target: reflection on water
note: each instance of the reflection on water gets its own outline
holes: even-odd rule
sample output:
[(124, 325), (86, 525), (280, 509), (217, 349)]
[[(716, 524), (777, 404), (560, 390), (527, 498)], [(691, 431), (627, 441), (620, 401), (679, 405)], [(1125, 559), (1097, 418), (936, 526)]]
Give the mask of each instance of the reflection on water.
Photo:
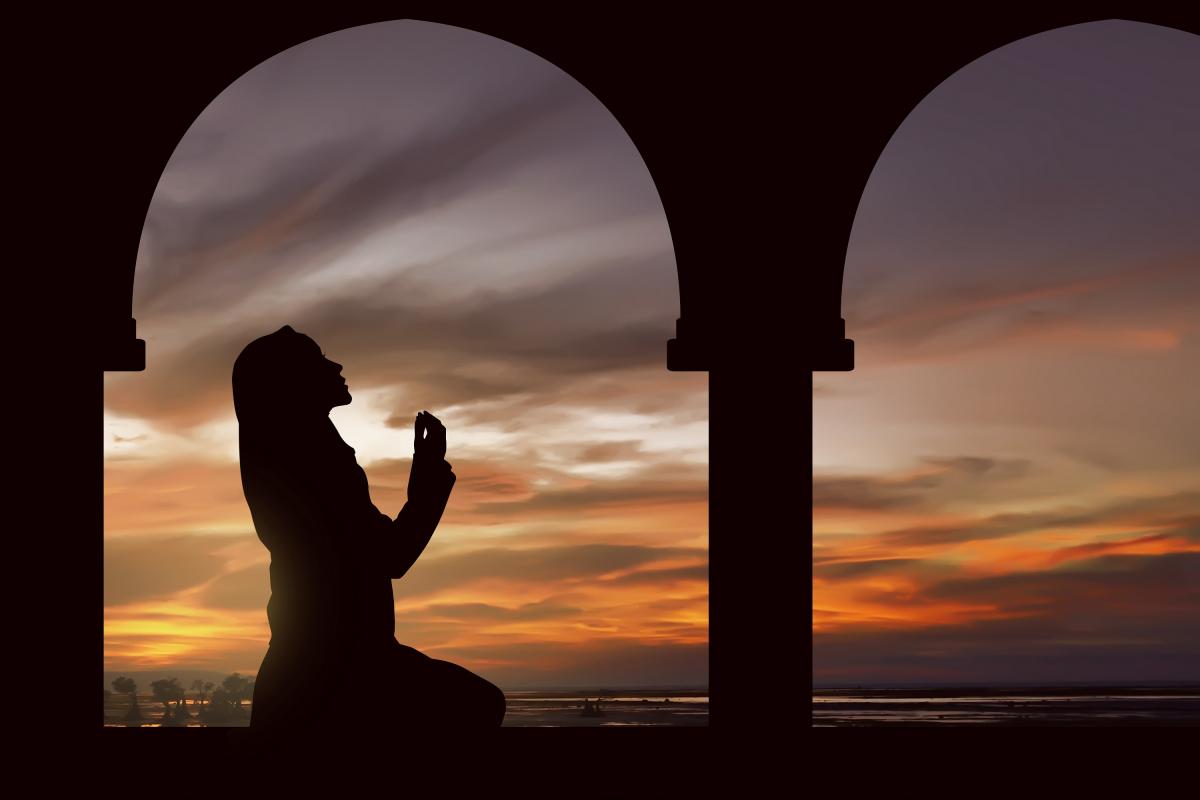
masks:
[(911, 691), (895, 690), (816, 690), (813, 695), (812, 722), (813, 727), (988, 725), (1025, 726), (1200, 726), (1200, 687), (1167, 688), (1132, 688), (1093, 692), (1078, 689), (1038, 692), (992, 691), (956, 695), (944, 690)]
[[(542, 691), (506, 692), (507, 711), (503, 725), (507, 727), (659, 727), (704, 726), (708, 724), (708, 697), (706, 693), (691, 691), (660, 691), (654, 694), (624, 691), (620, 694)], [(104, 726), (109, 727), (163, 727), (163, 707), (148, 695), (139, 695), (139, 704), (143, 719), (141, 723), (127, 723), (125, 719), (131, 704), (126, 696), (114, 696), (105, 701)], [(251, 704), (244, 704), (247, 713), (245, 719), (226, 722), (206, 722), (198, 719), (202, 706), (188, 704), (191, 715), (185, 722), (169, 721), (168, 727), (243, 727), (249, 724)], [(600, 715), (582, 716), (583, 706), (589, 699), (594, 703), (599, 699)]]
[[(635, 693), (627, 691), (620, 694), (532, 692), (506, 692), (507, 711), (503, 725), (507, 727), (594, 727), (653, 726), (657, 727), (706, 726), (708, 722), (708, 697), (706, 693), (695, 692)], [(583, 707), (589, 699), (595, 702), (598, 697), (601, 714), (596, 716), (582, 716)]]

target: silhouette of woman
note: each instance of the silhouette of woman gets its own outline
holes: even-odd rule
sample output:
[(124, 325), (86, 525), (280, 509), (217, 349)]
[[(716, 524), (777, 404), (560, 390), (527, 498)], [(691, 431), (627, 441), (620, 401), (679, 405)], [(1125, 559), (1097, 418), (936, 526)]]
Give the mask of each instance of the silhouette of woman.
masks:
[(232, 382), (235, 409), (239, 424), (240, 467), (244, 492), (259, 538), (271, 553), (271, 597), (266, 609), (272, 637), (254, 685), (251, 727), (258, 731), (305, 733), (324, 727), (498, 727), (506, 713), (503, 693), (488, 681), (455, 664), (431, 658), (396, 641), (391, 579), (402, 577), (421, 554), (439, 522), (456, 478), (444, 456), (446, 428), (426, 411), (416, 416), (414, 451), (406, 503), (394, 521), (371, 503), (366, 475), (329, 417), (332, 408), (352, 401), (339, 364), (327, 359), (313, 340), (286, 326), (247, 345), (234, 363)]

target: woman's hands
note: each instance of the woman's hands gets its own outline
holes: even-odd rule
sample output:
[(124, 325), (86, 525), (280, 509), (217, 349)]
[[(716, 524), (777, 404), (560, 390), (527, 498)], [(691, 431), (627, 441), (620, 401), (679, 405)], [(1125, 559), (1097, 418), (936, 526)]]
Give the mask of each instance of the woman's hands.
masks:
[(446, 428), (437, 418), (423, 410), (416, 417), (414, 429), (414, 453), (407, 490), (408, 500), (394, 522), (400, 532), (394, 553), (388, 563), (389, 577), (401, 578), (423, 551), (440, 521), (456, 479), (450, 464), (444, 458), (446, 451)]
[(436, 515), (433, 519), (430, 532), (440, 516), (456, 479), (449, 462), (445, 461), (446, 447), (446, 428), (436, 417), (423, 410), (417, 415), (415, 423), (414, 453), (407, 493), (410, 500), (423, 507), (436, 507)]
[(417, 413), (414, 429), (414, 455), (437, 461), (443, 460), (446, 453), (446, 427), (435, 417), (426, 411)]

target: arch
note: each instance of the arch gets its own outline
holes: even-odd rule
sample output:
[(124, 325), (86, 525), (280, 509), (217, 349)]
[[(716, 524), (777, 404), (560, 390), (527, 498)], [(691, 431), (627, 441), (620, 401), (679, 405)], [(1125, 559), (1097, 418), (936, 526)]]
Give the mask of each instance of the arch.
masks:
[[(175, 150), (198, 117), (233, 82), (282, 52), (326, 35), (391, 20), (386, 18), (308, 34), (309, 30), (288, 35), (277, 34), (248, 46), (232, 49), (223, 63), (194, 83), (180, 87), (181, 93), (197, 98), (195, 105), (171, 107), (195, 109), (187, 114), (168, 114), (160, 123), (163, 135), (151, 138), (158, 150), (140, 164), (133, 178), (142, 188), (144, 221), (160, 177)], [(667, 171), (665, 143), (645, 125), (646, 113), (625, 114), (622, 108), (630, 102), (613, 81), (606, 81), (581, 59), (571, 59), (566, 51), (555, 51), (546, 38), (499, 25), (468, 27), (440, 21), (405, 18), (414, 21), (450, 25), (499, 40), (531, 53), (558, 67), (589, 92), (623, 129), (640, 156), (657, 191), (670, 230), (674, 205), (670, 179), (661, 183), (658, 176)], [(703, 296), (706, 292), (705, 277), (701, 270), (689, 271), (684, 265), (691, 262), (691, 256), (680, 257), (681, 243), (672, 235), (677, 274), (680, 314), (676, 322), (676, 336), (666, 342), (666, 368), (672, 371), (707, 371), (712, 360)], [(105, 285), (107, 292), (103, 339), (103, 371), (139, 371), (145, 369), (146, 343), (138, 337), (132, 306), (136, 259), (124, 260), (113, 270), (117, 277)], [(167, 153), (160, 146), (167, 140), (175, 143)], [(571, 64), (569, 69), (558, 64), (559, 57)], [(689, 243), (681, 245), (684, 252), (694, 252)], [(136, 239), (132, 253), (137, 253)]]
[[(917, 51), (896, 50), (879, 54), (880, 60), (898, 59), (895, 68), (874, 73), (870, 98), (854, 97), (848, 102), (873, 104), (869, 125), (842, 131), (847, 141), (838, 166), (843, 186), (830, 190), (836, 209), (822, 255), (836, 259), (836, 268), (816, 271), (813, 282), (815, 338), (810, 347), (813, 371), (844, 371), (853, 370), (853, 340), (846, 339), (845, 322), (840, 312), (846, 252), (857, 209), (873, 169), (890, 141), (909, 114), (934, 89), (965, 66), (1010, 43), (1050, 30), (1114, 18), (1105, 16), (1065, 14), (1051, 24), (1036, 14), (989, 21), (987, 26), (966, 27), (939, 46)], [(1118, 19), (1168, 27), (1191, 33), (1200, 33), (1200, 26), (1167, 13), (1146, 13)]]
[[(1054, 526), (1034, 523), (1018, 537), (997, 539), (971, 521), (1037, 513), (1045, 508), (1099, 508), (1105, 499), (1166, 491), (1155, 476), (1134, 491), (1123, 486), (1170, 464), (1195, 481), (1185, 437), (1194, 394), (1184, 379), (1196, 362), (1190, 308), (1196, 295), (1193, 174), (1198, 161), (1195, 77), (1200, 66), (1200, 38), (1172, 27), (1111, 19), (1056, 28), (988, 53), (924, 99), (888, 144), (857, 211), (847, 266), (846, 312), (875, 334), (869, 375), (824, 378), (814, 394), (814, 548), (835, 563), (852, 548), (882, 560), (919, 541), (913, 562), (860, 577), (813, 564), (814, 593), (814, 674), (831, 681), (831, 664), (867, 682), (870, 662), (883, 663), (853, 612), (902, 619), (954, 580), (967, 587), (978, 573), (1035, 575), (1040, 567), (1020, 558), (1023, 545), (1056, 547)], [(893, 507), (869, 490), (856, 497), (838, 487), (898, 485), (910, 475), (945, 468), (960, 454), (969, 453), (957, 466), (992, 468), (1010, 458), (1003, 484), (932, 482)], [(932, 679), (986, 679), (978, 664), (994, 664), (1004, 654), (984, 649), (985, 630), (970, 628), (973, 666)], [(1084, 584), (1107, 585), (1108, 574), (1088, 577), (1083, 545), (1054, 563)], [(966, 651), (965, 632), (955, 635), (945, 618), (925, 621), (949, 655)], [(891, 652), (923, 650), (920, 625), (895, 632)], [(970, 601), (1007, 611), (1021, 602), (980, 588)], [(855, 592), (870, 580), (907, 587), (889, 596)], [(1050, 602), (1041, 632), (1074, 622)], [(856, 511), (871, 515), (873, 498), (879, 515), (840, 541)], [(869, 678), (899, 680), (905, 668), (897, 657)], [(1113, 540), (1125, 539), (1140, 522), (1122, 519), (1111, 527)], [(943, 538), (910, 534), (943, 526), (956, 532)], [(948, 655), (910, 660), (940, 667), (954, 662)], [(836, 396), (852, 383), (857, 387), (850, 402)], [(1107, 624), (1097, 603), (1096, 629)], [(849, 610), (841, 630), (833, 615)]]
[[(855, 210), (875, 160), (902, 118), (941, 78), (980, 54), (1026, 34), (1099, 18), (1049, 9), (1006, 9), (994, 15), (916, 11), (877, 9), (867, 25), (858, 10), (816, 9), (805, 16), (808, 31), (821, 31), (797, 51), (793, 26), (754, 30), (755, 22), (710, 16), (640, 15), (635, 26), (624, 15), (595, 15), (585, 27), (543, 14), (516, 15), (509, 8), (440, 11), (423, 18), (470, 28), (520, 45), (560, 66), (599, 96), (637, 142), (669, 211), (689, 331), (677, 337), (681, 344), (697, 330), (710, 338), (702, 350), (711, 369), (712, 473), (710, 531), (714, 542), (745, 525), (740, 497), (764, 497), (757, 520), (782, 519), (792, 511), (762, 494), (761, 473), (729, 465), (758, 460), (763, 449), (733, 433), (745, 388), (784, 364), (760, 346), (754, 325), (772, 321), (743, 301), (728, 308), (746, 328), (728, 328), (722, 337), (745, 343), (750, 359), (724, 359), (715, 339), (718, 300), (734, 299), (716, 272), (734, 267), (766, 283), (797, 279), (799, 290), (757, 294), (791, 313), (797, 301), (804, 303), (804, 343), (810, 362), (834, 364), (843, 339), (839, 326), (842, 265)], [(48, 359), (69, 359), (72, 369), (61, 374), (65, 427), (49, 436), (70, 460), (58, 465), (83, 501), (64, 510), (70, 524), (90, 534), (86, 546), (62, 552), (55, 539), (42, 547), (82, 589), (73, 596), (83, 608), (101, 593), (101, 388), (98, 373), (132, 340), (131, 289), (138, 239), (155, 184), (174, 146), (200, 108), (239, 75), (282, 49), (342, 27), (390, 19), (385, 15), (325, 7), (289, 15), (196, 16), (170, 37), (145, 36), (145, 20), (108, 14), (58, 32), (72, 76), (53, 85), (53, 98), (45, 106), (50, 160), (61, 158), (97, 186), (112, 188), (96, 214), (80, 216), (80, 234), (67, 242), (72, 264), (91, 291), (69, 301), (78, 323), (46, 353)], [(760, 703), (757, 685), (738, 683), (736, 652), (753, 650), (774, 627), (754, 622), (762, 607), (753, 593), (720, 590), (767, 569), (784, 585), (786, 568), (809, 557), (791, 543), (770, 566), (750, 559), (733, 541), (713, 564), (713, 629), (722, 643), (711, 657), (722, 664), (718, 718), (733, 731), (774, 724), (776, 710)], [(747, 151), (754, 169), (779, 166), (774, 154), (796, 151), (815, 216), (799, 254), (790, 245), (795, 212), (778, 212), (750, 263), (738, 262), (740, 234), (759, 222), (744, 204), (731, 204), (747, 186), (734, 168), (710, 176), (702, 167), (713, 153), (724, 163)], [(44, 638), (45, 648), (62, 654), (61, 685), (75, 688), (74, 701), (64, 704), (82, 731), (94, 725), (90, 667), (102, 659), (101, 627), (86, 616), (67, 615), (71, 637)], [(1195, 31), (1194, 13), (1126, 4), (1131, 18)], [(793, 129), (761, 124), (761, 108), (783, 114), (799, 101), (818, 116)], [(720, 99), (745, 99), (741, 114), (711, 118), (712, 88), (746, 88), (721, 92)], [(95, 120), (96, 147), (81, 151), (76, 140), (85, 115)], [(795, 342), (796, 318), (780, 316), (781, 347)], [(742, 230), (721, 226), (730, 205)], [(775, 185), (766, 171), (749, 177), (763, 187)], [(730, 49), (712, 46), (733, 33)], [(670, 105), (663, 104), (666, 87), (676, 89)], [(804, 273), (786, 269), (799, 256)], [(796, 62), (805, 85), (797, 95)], [(738, 150), (719, 151), (722, 140)]]
[[(507, 42), (509, 43), (505, 43), (505, 47), (515, 47), (517, 46), (512, 46), (511, 42)], [(575, 79), (566, 75), (566, 80), (573, 80)], [(643, 157), (642, 168), (648, 170), (644, 164), (644, 159)], [(652, 179), (652, 191), (656, 192), (656, 188), (653, 188), (653, 177)], [(606, 113), (611, 115), (610, 110), (605, 109)], [(630, 163), (632, 164), (636, 163), (630, 157)], [(636, 167), (631, 167), (631, 170), (635, 170), (633, 171), (636, 172)], [(599, 108), (605, 108), (601, 102)], [(628, 131), (625, 134), (626, 137), (629, 137)], [(655, 211), (655, 216), (658, 216), (658, 212)], [(480, 35), (480, 39), (481, 38), (487, 35)], [(346, 30), (345, 28), (341, 30)], [(496, 38), (495, 36), (491, 38)], [(594, 95), (591, 96), (594, 97)], [(635, 147), (636, 150), (636, 144)], [(618, 126), (619, 128), (619, 123)], [(661, 199), (660, 202), (661, 204)]]

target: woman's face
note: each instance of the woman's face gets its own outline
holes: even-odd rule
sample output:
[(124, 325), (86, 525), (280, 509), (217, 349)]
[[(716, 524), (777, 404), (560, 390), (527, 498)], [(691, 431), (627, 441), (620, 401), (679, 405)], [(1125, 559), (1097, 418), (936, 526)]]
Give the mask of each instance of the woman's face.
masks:
[(322, 407), (327, 410), (350, 403), (352, 398), (348, 390), (348, 385), (341, 375), (342, 365), (327, 358), (317, 343), (307, 336), (300, 334), (306, 353), (310, 353), (313, 370), (311, 374), (312, 382), (310, 388), (315, 399), (319, 400)]

